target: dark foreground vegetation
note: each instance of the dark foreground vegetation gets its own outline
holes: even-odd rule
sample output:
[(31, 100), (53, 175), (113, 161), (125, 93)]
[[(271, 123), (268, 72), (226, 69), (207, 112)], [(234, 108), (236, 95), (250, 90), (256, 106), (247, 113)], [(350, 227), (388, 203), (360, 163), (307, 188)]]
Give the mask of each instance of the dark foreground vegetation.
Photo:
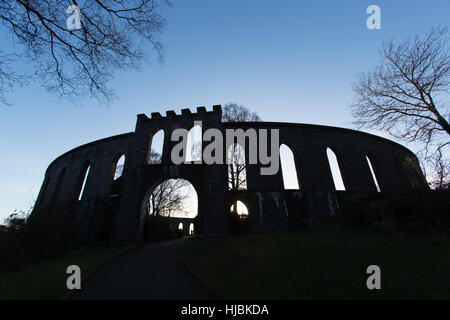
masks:
[(16, 211), (7, 219), (8, 227), (0, 230), (0, 275), (11, 272), (17, 271), (29, 265), (35, 264), (45, 260), (53, 259), (64, 255), (65, 248), (62, 240), (57, 238), (61, 233), (57, 231), (57, 225), (50, 221), (46, 224), (34, 223), (33, 225), (30, 220), (31, 208), (28, 212), (20, 211)]
[[(423, 236), (398, 234), (394, 236), (369, 234), (357, 229), (345, 229), (334, 226), (325, 225), (303, 230), (271, 234), (259, 234), (188, 241), (181, 253), (183, 261), (189, 270), (220, 298), (227, 299), (450, 299), (450, 245), (448, 241), (434, 242)], [(366, 286), (368, 275), (365, 270), (371, 265), (378, 265), (381, 269), (381, 290), (368, 290)]]
[[(371, 197), (354, 197), (343, 200), (340, 214), (319, 226), (297, 231), (269, 234), (259, 234), (188, 241), (181, 254), (186, 266), (220, 298), (229, 299), (450, 299), (450, 197), (448, 191), (418, 193), (412, 196), (402, 195), (385, 196), (381, 194)], [(378, 265), (381, 269), (381, 290), (368, 290), (366, 286), (368, 265)]]
[(340, 214), (333, 218), (332, 222), (351, 227), (363, 229), (369, 232), (395, 234), (399, 233), (418, 234), (425, 234), (431, 236), (442, 237), (449, 233), (450, 229), (450, 189), (437, 191), (425, 191), (406, 194), (398, 194), (388, 195), (380, 193), (372, 196), (356, 196), (345, 198), (341, 200), (341, 210)]
[[(187, 267), (221, 298), (246, 299), (326, 299), (330, 298), (347, 299), (361, 298), (412, 299), (450, 299), (450, 192), (444, 191), (422, 192), (411, 195), (391, 195), (355, 196), (345, 198), (345, 194), (340, 195), (341, 212), (319, 226), (290, 232), (266, 234), (248, 234), (248, 218), (230, 215), (231, 237), (189, 241), (181, 254)], [(61, 222), (48, 220), (44, 225), (38, 222), (30, 223), (28, 216), (14, 215), (7, 230), (0, 230), (0, 299), (15, 298), (58, 298), (65, 293), (66, 268), (70, 264), (79, 264), (85, 273), (131, 247), (122, 247), (68, 252), (64, 241), (59, 241)], [(182, 231), (170, 228), (169, 219), (158, 216), (148, 216), (145, 223), (144, 241), (160, 241), (182, 237)], [(366, 268), (373, 264), (381, 266), (382, 276), (382, 291), (369, 291), (366, 287)]]
[(0, 300), (5, 300), (12, 299), (16, 300), (29, 299), (62, 299), (69, 291), (66, 286), (67, 277), (66, 270), (69, 265), (78, 265), (81, 269), (82, 280), (93, 270), (117, 256), (127, 251), (136, 247), (136, 245), (127, 246), (105, 249), (92, 249), (80, 251), (69, 251), (62, 257), (29, 266), (17, 272), (0, 275)]

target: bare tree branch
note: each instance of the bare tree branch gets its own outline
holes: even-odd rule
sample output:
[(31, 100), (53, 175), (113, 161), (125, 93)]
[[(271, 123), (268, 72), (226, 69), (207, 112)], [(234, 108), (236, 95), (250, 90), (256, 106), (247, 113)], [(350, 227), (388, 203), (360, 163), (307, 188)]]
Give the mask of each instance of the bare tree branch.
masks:
[[(150, 45), (156, 54), (156, 59), (162, 60), (162, 46), (158, 37), (166, 20), (159, 13), (161, 3), (169, 3), (163, 0), (88, 0), (80, 1), (46, 0), (35, 1), (29, 0), (0, 0), (0, 21), (9, 31), (13, 39), (18, 41), (22, 46), (24, 54), (20, 61), (24, 59), (34, 66), (34, 72), (45, 88), (61, 98), (78, 101), (86, 96), (94, 97), (103, 102), (110, 102), (114, 97), (114, 93), (107, 85), (116, 71), (138, 69), (145, 56), (146, 46)], [(4, 56), (0, 57), (0, 101), (5, 103), (4, 95), (7, 91), (2, 83), (19, 80), (13, 70), (7, 70), (1, 67), (7, 63)], [(81, 30), (69, 30), (66, 25), (66, 21), (69, 16), (66, 12), (68, 5), (78, 5), (81, 13)]]
[[(233, 143), (227, 151), (228, 175), (228, 184), (230, 189), (232, 190), (247, 189), (246, 166), (245, 151), (243, 147), (236, 143)], [(223, 107), (222, 121), (228, 122), (262, 121), (261, 119), (257, 114), (246, 107), (235, 103), (228, 103)]]
[[(188, 214), (186, 203), (190, 196), (188, 188), (190, 184), (187, 180), (181, 179), (167, 179), (153, 189), (148, 200), (148, 204), (147, 213), (151, 215), (160, 216), (165, 216), (169, 217), (176, 213), (177, 214)], [(152, 149), (150, 154), (151, 158), (151, 163), (160, 163), (161, 155)]]
[(381, 62), (379, 66), (368, 72), (359, 76), (353, 87), (355, 95), (355, 101), (352, 107), (352, 113), (356, 120), (354, 122), (358, 128), (374, 128), (386, 131), (398, 139), (408, 142), (415, 142), (423, 145), (423, 150), (418, 154), (423, 161), (432, 163), (435, 170), (440, 162), (446, 163), (445, 157), (449, 155), (450, 127), (449, 121), (450, 117), (449, 93), (450, 85), (450, 55), (447, 28), (434, 28), (423, 39), (417, 35), (396, 45), (392, 40), (384, 44), (381, 53)]

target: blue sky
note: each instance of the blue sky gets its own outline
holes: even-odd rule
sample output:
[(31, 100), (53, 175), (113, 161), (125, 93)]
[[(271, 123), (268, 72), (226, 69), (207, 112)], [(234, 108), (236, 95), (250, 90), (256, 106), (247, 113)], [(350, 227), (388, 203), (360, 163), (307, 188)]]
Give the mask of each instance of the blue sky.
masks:
[[(112, 135), (133, 131), (137, 113), (165, 112), (170, 109), (192, 108), (234, 102), (245, 105), (259, 113), (263, 120), (310, 123), (347, 127), (352, 127), (349, 106), (352, 100), (351, 83), (359, 72), (364, 72), (379, 62), (378, 52), (383, 41), (392, 38), (400, 40), (416, 33), (424, 33), (434, 26), (447, 26), (450, 15), (450, 0), (423, 1), (409, 0), (385, 1), (314, 1), (192, 0), (188, 1), (172, 0), (172, 7), (163, 10), (168, 22), (161, 37), (164, 47), (165, 62), (146, 65), (140, 71), (117, 74), (111, 85), (120, 99), (108, 107), (101, 105), (95, 100), (85, 100), (82, 106), (59, 101), (42, 88), (38, 82), (31, 82), (28, 86), (16, 89), (8, 97), (13, 106), (0, 106), (0, 144), (2, 148), (0, 190), (0, 222), (15, 209), (26, 209), (38, 194), (46, 168), (53, 159), (76, 146)], [(366, 8), (372, 3), (381, 7), (382, 30), (370, 30), (366, 29)], [(1, 48), (13, 49), (9, 39), (1, 28)]]

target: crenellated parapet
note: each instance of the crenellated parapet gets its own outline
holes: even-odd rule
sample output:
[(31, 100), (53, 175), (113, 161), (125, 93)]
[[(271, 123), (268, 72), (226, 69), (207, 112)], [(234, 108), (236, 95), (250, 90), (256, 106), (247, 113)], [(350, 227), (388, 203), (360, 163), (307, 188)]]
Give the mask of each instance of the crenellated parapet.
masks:
[[(90, 243), (95, 241), (99, 229), (106, 219), (113, 221), (109, 241), (117, 242), (139, 240), (142, 234), (143, 201), (158, 183), (170, 178), (182, 178), (191, 182), (198, 194), (198, 215), (195, 221), (197, 234), (225, 234), (229, 232), (228, 217), (230, 205), (239, 199), (247, 205), (253, 231), (273, 231), (312, 224), (339, 211), (337, 196), (340, 192), (354, 193), (398, 192), (428, 187), (414, 154), (399, 144), (377, 136), (349, 129), (307, 124), (271, 122), (222, 122), (222, 111), (220, 105), (215, 105), (210, 109), (198, 106), (195, 113), (184, 107), (179, 114), (172, 110), (167, 111), (164, 116), (157, 112), (150, 113), (150, 117), (145, 114), (138, 114), (134, 132), (103, 139), (80, 146), (61, 155), (48, 166), (36, 205), (35, 215), (45, 217), (47, 211), (66, 218), (64, 227), (74, 243)], [(274, 175), (261, 175), (261, 168), (266, 165), (259, 162), (246, 165), (247, 189), (230, 191), (228, 187), (228, 164), (222, 163), (186, 162), (175, 166), (171, 158), (171, 150), (177, 142), (171, 139), (173, 132), (178, 129), (192, 130), (197, 121), (201, 121), (202, 133), (209, 129), (217, 129), (223, 133), (227, 130), (254, 130), (259, 143), (261, 130), (278, 130), (280, 148), (283, 144), (290, 150), (295, 169), (291, 174), (298, 180), (298, 190), (287, 190), (284, 186), (282, 168)], [(161, 129), (164, 135), (161, 163), (151, 164), (149, 158), (153, 138)], [(346, 191), (336, 190), (328, 155), (329, 149), (335, 155)], [(112, 195), (114, 170), (121, 155), (125, 157), (120, 191)], [(372, 170), (375, 174), (378, 186), (374, 182)], [(202, 151), (209, 142), (203, 141)], [(245, 150), (248, 162), (248, 145)], [(227, 153), (224, 145), (223, 154)]]
[(166, 111), (166, 116), (162, 116), (159, 112), (152, 112), (150, 118), (144, 114), (137, 114), (137, 122), (147, 122), (153, 120), (164, 121), (164, 120), (187, 119), (200, 119), (208, 117), (218, 117), (221, 119), (222, 114), (221, 105), (214, 105), (211, 111), (207, 111), (206, 107), (202, 106), (196, 108), (197, 112), (193, 113), (189, 108), (185, 108), (181, 109), (181, 114), (177, 114), (174, 110), (170, 110)]

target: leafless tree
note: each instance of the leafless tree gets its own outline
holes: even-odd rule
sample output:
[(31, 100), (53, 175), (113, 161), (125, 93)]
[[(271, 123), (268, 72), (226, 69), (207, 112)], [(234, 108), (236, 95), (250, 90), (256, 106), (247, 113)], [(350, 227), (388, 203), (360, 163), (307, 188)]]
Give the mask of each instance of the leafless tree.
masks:
[(12, 54), (7, 54), (3, 51), (0, 50), (0, 102), (6, 105), (10, 105), (6, 97), (6, 93), (10, 92), (16, 84), (21, 84), (25, 83), (23, 78), (21, 75), (14, 71), (11, 65), (17, 58), (19, 56)]
[[(230, 190), (239, 190), (247, 188), (246, 165), (245, 158), (245, 151), (243, 147), (237, 143), (233, 143), (227, 151), (228, 175), (228, 185)], [(257, 121), (261, 121), (261, 118), (257, 114), (246, 107), (235, 103), (228, 103), (223, 108), (222, 120), (225, 122), (234, 122)], [(237, 202), (233, 205), (233, 209), (237, 214)]]
[(261, 121), (261, 119), (257, 114), (256, 112), (253, 112), (248, 108), (244, 106), (236, 104), (237, 103), (228, 103), (223, 107), (222, 112), (222, 120), (225, 122), (234, 122), (257, 121)]
[[(186, 210), (185, 201), (191, 196), (188, 189), (190, 184), (187, 180), (181, 179), (167, 179), (153, 189), (149, 198), (148, 203), (147, 213), (151, 215), (160, 216), (164, 216), (171, 217), (174, 213), (181, 214), (187, 214)], [(160, 163), (161, 155), (152, 149), (150, 154), (151, 156), (150, 163)]]
[(150, 152), (150, 156), (149, 163), (152, 164), (160, 164), (162, 159), (161, 158), (161, 154), (160, 154), (153, 149), (152, 148)]
[(450, 172), (450, 159), (443, 157), (441, 150), (442, 149), (438, 149), (434, 154), (430, 156), (432, 164), (434, 165), (433, 170), (434, 168), (435, 175), (431, 181), (430, 185), (434, 189), (439, 190), (450, 189), (450, 178), (449, 180)]
[(235, 190), (246, 189), (247, 187), (246, 171), (245, 152), (244, 148), (237, 143), (232, 144), (227, 151), (228, 169), (228, 182), (230, 190)]
[(149, 199), (149, 207), (148, 212), (150, 215), (171, 217), (174, 213), (181, 214), (187, 214), (185, 202), (190, 196), (186, 189), (190, 185), (188, 181), (183, 179), (170, 179), (164, 181), (154, 188)]
[[(352, 111), (355, 118), (355, 123), (358, 127), (374, 128), (386, 131), (400, 140), (418, 143), (422, 146), (419, 156), (423, 162), (428, 163), (435, 168), (438, 163), (448, 163), (448, 158), (450, 143), (450, 129), (449, 120), (450, 112), (448, 96), (450, 87), (450, 58), (447, 28), (433, 28), (425, 37), (415, 36), (397, 44), (392, 40), (383, 44), (380, 65), (368, 72), (359, 76), (354, 84), (355, 102), (352, 106)], [(442, 179), (448, 179), (448, 169), (447, 176)]]
[[(28, 0), (0, 0), (0, 21), (9, 31), (12, 41), (19, 44), (23, 50), (20, 54), (4, 53), (0, 54), (0, 101), (6, 103), (5, 94), (13, 83), (30, 75), (18, 74), (11, 68), (6, 68), (11, 60), (33, 65), (34, 73), (46, 89), (62, 98), (78, 101), (86, 95), (97, 98), (104, 103), (114, 98), (114, 92), (106, 85), (112, 78), (115, 71), (134, 69), (138, 69), (146, 51), (143, 49), (149, 45), (154, 49), (156, 59), (162, 59), (162, 46), (157, 37), (166, 21), (160, 14), (160, 4), (166, 0), (43, 0), (36, 1)], [(81, 18), (80, 29), (69, 30), (66, 23), (70, 15), (66, 11), (70, 5), (78, 6)]]

